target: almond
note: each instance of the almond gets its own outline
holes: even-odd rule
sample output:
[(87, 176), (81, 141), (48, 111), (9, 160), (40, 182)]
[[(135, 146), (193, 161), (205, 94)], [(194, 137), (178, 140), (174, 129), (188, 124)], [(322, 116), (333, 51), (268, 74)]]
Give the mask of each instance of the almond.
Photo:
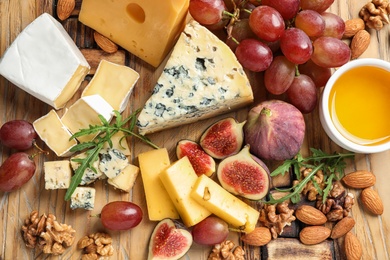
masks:
[(367, 210), (372, 213), (376, 215), (380, 215), (383, 214), (384, 208), (383, 203), (378, 193), (373, 189), (369, 188), (365, 188), (361, 193), (360, 198), (362, 203)]
[(341, 237), (348, 233), (354, 226), (355, 224), (355, 220), (351, 217), (344, 217), (344, 218), (337, 222), (336, 224), (333, 228), (330, 236), (332, 239), (336, 239)]
[(324, 226), (307, 226), (300, 231), (299, 236), (300, 240), (303, 244), (310, 245), (318, 244), (324, 241), (330, 236), (331, 230), (328, 228)]
[(344, 244), (345, 252), (347, 260), (360, 260), (363, 254), (361, 245), (358, 239), (352, 232), (348, 232), (345, 237)]
[(343, 37), (345, 38), (349, 38), (354, 36), (358, 31), (366, 29), (365, 28), (365, 24), (363, 19), (359, 18), (353, 18), (355, 19), (350, 19), (345, 21), (345, 31)]
[(108, 53), (114, 53), (118, 50), (118, 46), (108, 38), (99, 33), (95, 31), (94, 34), (94, 39), (97, 45), (104, 51)]
[(350, 45), (351, 53), (351, 59), (355, 59), (362, 55), (368, 47), (370, 43), (370, 34), (368, 31), (364, 30), (359, 30), (353, 37)]
[(248, 245), (255, 246), (262, 246), (268, 244), (271, 240), (272, 238), (271, 233), (269, 229), (265, 227), (257, 227), (251, 232), (246, 234), (241, 237), (241, 240)]
[(326, 215), (316, 208), (312, 206), (306, 205), (301, 205), (295, 212), (297, 219), (304, 223), (308, 225), (320, 225), (324, 224), (327, 220), (327, 219)]
[(57, 15), (59, 19), (63, 21), (64, 20), (68, 18), (72, 13), (75, 7), (75, 0), (58, 0), (57, 5)]
[(353, 188), (362, 189), (373, 186), (375, 184), (376, 180), (376, 179), (375, 175), (371, 172), (363, 170), (359, 171), (356, 171), (348, 174), (343, 177), (342, 180), (347, 187)]

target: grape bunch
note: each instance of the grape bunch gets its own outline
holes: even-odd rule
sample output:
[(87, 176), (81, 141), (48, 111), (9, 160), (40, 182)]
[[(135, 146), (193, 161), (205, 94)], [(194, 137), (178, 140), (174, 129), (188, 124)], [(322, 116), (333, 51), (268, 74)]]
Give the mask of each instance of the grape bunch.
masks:
[(326, 11), (333, 4), (334, 0), (218, 0), (190, 0), (189, 11), (192, 17), (201, 24), (213, 31), (226, 30), (226, 43), (235, 53), (238, 60), (246, 70), (257, 72), (264, 72), (264, 86), (271, 95), (285, 95), (288, 101), (295, 106), (303, 113), (310, 113), (317, 107), (318, 89), (324, 86), (331, 75), (331, 69), (339, 67), (348, 62), (351, 56), (350, 48), (342, 39), (345, 29), (344, 19), (337, 15)]

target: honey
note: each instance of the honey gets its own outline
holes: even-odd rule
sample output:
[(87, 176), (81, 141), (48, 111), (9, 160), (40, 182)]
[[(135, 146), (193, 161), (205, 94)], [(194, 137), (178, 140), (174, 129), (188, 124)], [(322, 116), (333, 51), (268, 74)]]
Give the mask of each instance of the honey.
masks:
[(346, 138), (355, 143), (361, 145), (375, 145), (390, 141), (390, 72), (381, 68), (368, 66), (353, 68), (346, 72), (337, 79), (330, 93), (329, 100), (329, 109), (331, 118), (338, 131)]

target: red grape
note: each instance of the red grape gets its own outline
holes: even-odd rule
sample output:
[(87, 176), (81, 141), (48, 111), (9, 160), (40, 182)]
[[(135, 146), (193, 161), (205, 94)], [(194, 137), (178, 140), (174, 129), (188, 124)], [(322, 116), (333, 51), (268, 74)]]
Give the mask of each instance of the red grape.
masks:
[(101, 216), (101, 221), (104, 227), (111, 230), (125, 230), (130, 229), (136, 226), (140, 223), (142, 219), (143, 213), (140, 207), (132, 202), (122, 201), (115, 201), (107, 204), (102, 208), (100, 218)]
[(333, 4), (334, 0), (300, 0), (300, 5), (303, 10), (307, 10), (306, 9), (317, 11), (318, 13), (322, 13), (323, 12), (327, 9)]
[(279, 12), (275, 9), (268, 6), (262, 5), (255, 8), (252, 12), (249, 18), (249, 23), (251, 28), (256, 35), (261, 39), (269, 42), (273, 42), (279, 39), (283, 33), (285, 28), (285, 24), (283, 18)]
[(225, 4), (223, 0), (190, 0), (189, 7), (189, 11), (192, 17), (201, 24), (206, 25), (212, 25), (217, 23), (222, 19), (223, 13), (226, 9), (226, 8)]
[(232, 38), (227, 38), (226, 43), (234, 52), (238, 44), (232, 39), (233, 37), (236, 41), (240, 42), (245, 39), (250, 38), (254, 38), (258, 37), (254, 34), (249, 25), (249, 19), (239, 19), (241, 20), (235, 22), (233, 28), (232, 26), (231, 35)]
[(295, 17), (299, 10), (299, 6), (300, 2), (299, 0), (261, 0), (261, 4), (275, 8), (281, 15), (286, 21)]
[(313, 50), (312, 43), (309, 37), (305, 33), (305, 32), (297, 28), (290, 28), (285, 31), (280, 40), (280, 47), (282, 52), (286, 57), (287, 59), (296, 64), (300, 64), (304, 63), (309, 60), (312, 54)]
[(26, 150), (32, 147), (35, 138), (37, 138), (37, 134), (34, 129), (31, 123), (24, 120), (13, 120), (5, 123), (0, 129), (0, 141), (3, 145), (12, 149), (21, 150)]
[(345, 31), (345, 23), (343, 19), (339, 16), (335, 14), (329, 12), (325, 12), (321, 14), (325, 22), (325, 29), (322, 35), (323, 36), (333, 37), (336, 38), (341, 39)]
[(278, 95), (284, 93), (289, 87), (294, 79), (295, 75), (295, 65), (291, 62), (284, 56), (276, 56), (273, 60), (271, 64), (264, 74), (264, 83), (266, 88), (271, 94)]
[(295, 22), (295, 27), (302, 30), (310, 37), (317, 37), (321, 36), (324, 32), (325, 28), (325, 21), (321, 15), (317, 12), (312, 10), (304, 10), (300, 12), (296, 15)]
[(266, 70), (272, 62), (273, 56), (271, 49), (265, 44), (257, 40), (253, 39), (246, 39), (241, 41), (237, 47), (235, 51), (236, 56), (239, 61), (243, 67), (249, 70), (257, 72)]
[(302, 74), (298, 75), (300, 76), (295, 77), (291, 85), (286, 92), (290, 103), (299, 109), (303, 113), (309, 113), (313, 111), (316, 107), (317, 103), (317, 89), (314, 83), (309, 76)]
[(203, 245), (213, 245), (218, 244), (224, 241), (227, 237), (229, 233), (228, 224), (221, 219), (215, 216), (210, 216), (200, 222), (193, 227), (192, 232), (193, 240), (197, 243)]
[(339, 67), (339, 66), (343, 65), (349, 61), (351, 56), (351, 51), (348, 45), (341, 40), (336, 38), (330, 37), (320, 37), (314, 41), (313, 44), (314, 51), (311, 57), (312, 61), (319, 66), (327, 68)]
[(316, 87), (320, 88), (325, 86), (329, 79), (332, 74), (332, 72), (330, 68), (326, 68), (319, 66), (316, 64), (311, 60), (309, 60), (309, 61), (301, 65), (299, 65), (299, 72), (302, 74), (308, 75), (314, 82), (316, 86)]
[(0, 191), (5, 192), (12, 191), (18, 189), (32, 178), (35, 172), (36, 168), (35, 162), (31, 159), (29, 155), (23, 152), (19, 152), (13, 154), (3, 162), (3, 163), (0, 167)]

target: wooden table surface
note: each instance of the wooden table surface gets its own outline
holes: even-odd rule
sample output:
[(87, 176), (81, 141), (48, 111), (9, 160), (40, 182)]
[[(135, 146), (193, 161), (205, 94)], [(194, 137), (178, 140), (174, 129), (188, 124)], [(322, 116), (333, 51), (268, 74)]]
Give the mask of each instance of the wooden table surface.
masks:
[[(19, 190), (9, 193), (0, 193), (0, 259), (12, 260), (19, 259), (46, 259), (51, 258), (37, 251), (26, 248), (21, 237), (20, 230), (24, 220), (32, 210), (38, 210), (40, 214), (53, 213), (61, 222), (69, 224), (76, 230), (76, 241), (83, 236), (103, 229), (98, 218), (89, 216), (98, 213), (107, 202), (118, 200), (130, 200), (141, 206), (144, 211), (144, 218), (140, 225), (130, 231), (115, 232), (109, 231), (114, 240), (115, 255), (110, 259), (146, 259), (149, 236), (156, 223), (148, 220), (143, 187), (141, 177), (137, 178), (136, 185), (130, 193), (118, 192), (100, 181), (95, 184), (97, 195), (95, 208), (92, 212), (81, 210), (71, 210), (68, 202), (64, 201), (65, 190), (45, 190), (44, 185), (43, 162), (57, 159), (52, 152), (49, 156), (41, 155), (36, 158), (37, 170), (33, 178)], [(357, 170), (369, 170), (375, 173), (377, 180), (374, 189), (378, 191), (384, 203), (385, 209), (383, 216), (373, 216), (364, 211), (357, 199), (351, 213), (356, 222), (353, 232), (357, 234), (363, 248), (363, 259), (390, 259), (390, 214), (389, 185), (390, 151), (369, 155), (356, 155), (355, 160), (348, 163), (346, 172)], [(137, 58), (124, 51), (109, 55), (105, 54), (98, 49), (92, 39), (92, 30), (85, 27), (77, 21), (77, 15), (82, 0), (78, 0), (74, 14), (62, 24), (83, 52), (92, 67), (92, 73), (101, 58), (129, 66), (139, 72), (140, 76), (131, 97), (131, 101), (124, 114), (127, 115), (144, 104), (161, 72), (162, 66), (156, 69)], [(43, 12), (47, 12), (55, 16), (56, 0), (0, 0), (0, 56), (20, 32), (32, 21)], [(24, 119), (31, 122), (46, 114), (52, 108), (19, 89), (0, 76), (0, 126), (11, 119)], [(157, 145), (168, 148), (172, 160), (176, 159), (174, 151), (176, 142), (181, 139), (197, 140), (204, 129), (218, 119), (228, 116), (234, 116), (240, 121), (246, 120), (247, 108), (219, 117), (155, 134), (149, 136)], [(302, 154), (307, 154), (310, 147), (318, 148), (328, 152), (343, 152), (343, 150), (332, 142), (321, 129), (317, 110), (306, 116), (307, 133), (302, 150)], [(385, 26), (380, 32), (370, 30), (371, 42), (369, 49), (360, 57), (375, 57), (390, 61), (389, 46), (389, 26)], [(358, 12), (367, 0), (336, 0), (329, 11), (339, 14), (345, 20), (358, 17)], [(279, 259), (271, 257), (271, 250), (277, 250), (282, 237), (265, 248), (246, 247), (247, 253), (246, 259)], [(259, 74), (251, 74), (250, 77), (255, 94), (255, 103), (271, 97), (266, 94)], [(132, 162), (138, 165), (137, 154), (153, 149), (129, 137), (128, 141), (132, 151)], [(207, 259), (210, 248), (193, 244), (187, 259)], [(334, 250), (331, 258), (319, 255), (309, 259), (344, 259), (344, 254), (340, 248), (341, 241), (328, 241)], [(81, 252), (74, 245), (60, 257), (51, 257), (55, 259), (79, 259)], [(0, 145), (0, 162), (6, 160), (14, 151)], [(68, 105), (76, 100), (92, 75), (89, 75)], [(238, 234), (231, 233), (230, 238), (238, 243)], [(350, 190), (357, 198), (360, 191)], [(293, 259), (293, 251), (284, 259)], [(34, 154), (34, 148), (27, 153)], [(38, 144), (45, 147), (40, 140)]]

